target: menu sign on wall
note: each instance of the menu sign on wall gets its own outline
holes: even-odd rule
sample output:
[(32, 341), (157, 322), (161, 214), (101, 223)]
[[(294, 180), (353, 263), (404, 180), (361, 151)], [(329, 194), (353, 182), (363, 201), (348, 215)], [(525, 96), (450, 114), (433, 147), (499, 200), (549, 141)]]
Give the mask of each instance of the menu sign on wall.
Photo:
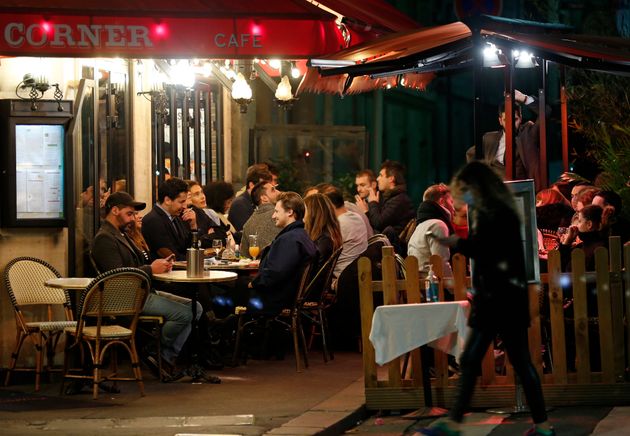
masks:
[(64, 193), (63, 189), (64, 165), (64, 127), (60, 125), (19, 125), (15, 125), (16, 150), (16, 219), (64, 219)]

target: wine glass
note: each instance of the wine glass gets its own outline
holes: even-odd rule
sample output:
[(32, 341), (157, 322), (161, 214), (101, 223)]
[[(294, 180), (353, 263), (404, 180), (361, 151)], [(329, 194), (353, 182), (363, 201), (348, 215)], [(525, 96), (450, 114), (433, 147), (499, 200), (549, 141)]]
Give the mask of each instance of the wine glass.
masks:
[(212, 242), (212, 246), (215, 252), (215, 257), (219, 258), (222, 247), (222, 240), (220, 239), (214, 239)]
[(258, 244), (258, 239), (257, 235), (249, 235), (249, 254), (251, 258), (255, 260), (260, 252), (260, 248)]

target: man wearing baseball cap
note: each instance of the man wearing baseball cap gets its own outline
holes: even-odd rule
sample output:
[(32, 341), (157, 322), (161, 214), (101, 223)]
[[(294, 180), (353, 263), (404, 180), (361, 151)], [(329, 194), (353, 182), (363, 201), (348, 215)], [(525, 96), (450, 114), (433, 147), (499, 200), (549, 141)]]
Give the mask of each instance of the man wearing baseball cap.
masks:
[[(133, 267), (141, 269), (150, 276), (154, 273), (163, 273), (172, 270), (172, 259), (156, 259), (151, 264), (146, 264), (144, 255), (124, 230), (133, 224), (136, 212), (145, 208), (145, 203), (136, 201), (127, 192), (119, 191), (110, 195), (105, 204), (106, 217), (95, 237), (92, 246), (91, 255), (100, 273), (121, 267)], [(174, 370), (175, 360), (191, 331), (192, 312), (189, 304), (184, 304), (158, 295), (152, 289), (143, 308), (142, 314), (163, 316), (165, 321), (162, 331), (161, 346), (162, 358)], [(148, 359), (152, 372), (157, 369), (155, 360)], [(200, 306), (197, 313), (201, 313)]]

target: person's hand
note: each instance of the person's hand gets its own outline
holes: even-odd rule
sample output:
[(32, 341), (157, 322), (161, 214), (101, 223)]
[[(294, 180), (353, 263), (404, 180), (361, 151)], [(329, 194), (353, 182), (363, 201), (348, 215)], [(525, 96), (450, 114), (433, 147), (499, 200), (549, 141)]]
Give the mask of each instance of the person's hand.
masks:
[(515, 101), (523, 104), (525, 103), (527, 99), (527, 95), (523, 93), (516, 89), (514, 91), (514, 95)]
[(355, 200), (356, 204), (364, 213), (368, 211), (369, 209), (367, 202), (363, 198), (358, 195), (355, 195)]
[(105, 204), (107, 200), (111, 193), (111, 188), (110, 188), (101, 195), (100, 200), (100, 207), (103, 208), (105, 207)]
[(153, 274), (157, 274), (164, 273), (171, 271), (173, 263), (172, 262), (173, 257), (162, 259), (157, 259), (151, 263), (151, 269)]
[(377, 190), (373, 188), (369, 188), (368, 202), (376, 202), (378, 203), (380, 198), (380, 194)]
[(249, 282), (247, 286), (249, 289), (253, 289), (252, 282)]
[(190, 208), (186, 208), (183, 212), (181, 216), (181, 217), (183, 221), (188, 223), (190, 227), (191, 230), (197, 230), (196, 215), (194, 211), (194, 210)]
[(562, 245), (569, 245), (573, 243), (578, 235), (578, 230), (577, 226), (573, 225), (571, 226), (570, 226), (566, 234), (565, 234), (561, 237), (560, 241)]

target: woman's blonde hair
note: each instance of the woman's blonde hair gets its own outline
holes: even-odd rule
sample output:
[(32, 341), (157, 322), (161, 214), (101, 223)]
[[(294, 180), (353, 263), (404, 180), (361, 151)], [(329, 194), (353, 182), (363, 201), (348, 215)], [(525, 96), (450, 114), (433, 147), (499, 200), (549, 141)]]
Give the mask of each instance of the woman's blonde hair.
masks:
[(306, 216), (304, 221), (305, 225), (305, 229), (311, 240), (315, 241), (319, 238), (321, 234), (327, 232), (330, 236), (333, 243), (333, 250), (342, 246), (342, 238), (338, 219), (336, 217), (334, 208), (329, 198), (325, 195), (317, 193), (307, 196), (304, 201), (307, 211)]

